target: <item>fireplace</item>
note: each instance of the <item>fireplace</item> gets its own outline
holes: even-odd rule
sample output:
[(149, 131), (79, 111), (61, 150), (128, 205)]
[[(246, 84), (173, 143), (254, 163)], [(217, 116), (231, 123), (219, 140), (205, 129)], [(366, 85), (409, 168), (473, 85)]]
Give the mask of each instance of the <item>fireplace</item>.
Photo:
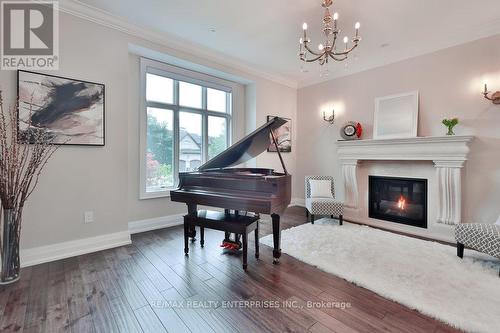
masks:
[(369, 176), (369, 217), (394, 222), (423, 228), (427, 228), (427, 179), (406, 178), (373, 176)]

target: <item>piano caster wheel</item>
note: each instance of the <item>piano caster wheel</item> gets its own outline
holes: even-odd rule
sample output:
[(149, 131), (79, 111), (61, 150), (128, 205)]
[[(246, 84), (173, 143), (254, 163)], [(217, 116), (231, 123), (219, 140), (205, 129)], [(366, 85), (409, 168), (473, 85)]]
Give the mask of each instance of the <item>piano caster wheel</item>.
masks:
[(196, 242), (196, 238), (191, 238), (191, 242), (193, 243)]
[(279, 264), (280, 260), (279, 258), (273, 258), (273, 264)]
[(255, 254), (255, 258), (258, 259), (259, 259), (259, 254)]
[(246, 272), (247, 268), (247, 264), (244, 264), (243, 266), (243, 270), (245, 270)]

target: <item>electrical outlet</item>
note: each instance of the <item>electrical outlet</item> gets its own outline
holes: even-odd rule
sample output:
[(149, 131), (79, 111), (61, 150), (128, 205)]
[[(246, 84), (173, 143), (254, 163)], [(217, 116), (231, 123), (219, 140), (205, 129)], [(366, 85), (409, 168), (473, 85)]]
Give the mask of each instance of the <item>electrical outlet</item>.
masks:
[(92, 223), (94, 220), (94, 215), (93, 211), (87, 211), (85, 212), (84, 213), (84, 223)]

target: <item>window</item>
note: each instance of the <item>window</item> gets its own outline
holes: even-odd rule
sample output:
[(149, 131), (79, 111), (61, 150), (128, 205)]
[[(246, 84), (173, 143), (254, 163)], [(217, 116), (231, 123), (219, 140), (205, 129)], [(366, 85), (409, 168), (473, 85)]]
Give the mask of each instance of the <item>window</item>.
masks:
[(169, 195), (169, 190), (176, 187), (178, 180), (178, 173), (194, 171), (201, 165), (226, 149), (230, 144), (232, 101), (232, 92), (231, 83), (217, 78), (145, 59), (141, 59), (142, 92), (141, 123), (141, 135), (140, 198), (147, 198), (158, 197)]

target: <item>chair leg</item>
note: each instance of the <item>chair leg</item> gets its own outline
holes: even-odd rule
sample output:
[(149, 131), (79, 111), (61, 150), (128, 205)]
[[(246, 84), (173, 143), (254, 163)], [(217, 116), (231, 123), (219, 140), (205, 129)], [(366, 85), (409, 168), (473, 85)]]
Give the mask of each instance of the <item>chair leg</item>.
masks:
[(204, 247), (204, 227), (200, 227), (200, 243), (201, 247)]
[(457, 244), (457, 256), (461, 258), (463, 258), (464, 252), (464, 244), (458, 243)]
[(315, 217), (314, 214), (311, 214), (311, 223), (314, 224)]
[(309, 212), (307, 208), (305, 209), (306, 213), (306, 218), (308, 222), (309, 219)]
[(339, 215), (339, 225), (343, 225), (343, 215)]
[(255, 256), (258, 260), (259, 256), (259, 223), (257, 220), (257, 226), (254, 232), (255, 236)]
[(331, 219), (333, 219), (335, 217), (332, 215), (330, 215)]
[(184, 251), (185, 255), (188, 255), (189, 249), (189, 243), (188, 245), (189, 239), (189, 227), (187, 222), (185, 220), (184, 225)]
[(245, 230), (242, 236), (243, 246), (243, 269), (246, 270), (247, 268), (247, 258), (248, 242), (247, 237), (248, 239), (248, 235)]

